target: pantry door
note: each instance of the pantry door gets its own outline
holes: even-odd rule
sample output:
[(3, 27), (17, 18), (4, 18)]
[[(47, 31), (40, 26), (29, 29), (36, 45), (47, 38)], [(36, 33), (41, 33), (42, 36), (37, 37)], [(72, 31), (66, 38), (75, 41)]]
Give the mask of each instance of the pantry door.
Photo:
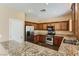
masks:
[(9, 22), (9, 40), (13, 40), (19, 42), (20, 43), (24, 41), (24, 21), (23, 21), (19, 19), (10, 19)]

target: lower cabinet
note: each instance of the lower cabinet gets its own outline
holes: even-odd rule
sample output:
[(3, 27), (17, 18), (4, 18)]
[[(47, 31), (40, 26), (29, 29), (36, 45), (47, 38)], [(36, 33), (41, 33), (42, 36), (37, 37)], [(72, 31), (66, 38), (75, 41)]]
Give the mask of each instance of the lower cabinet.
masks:
[(61, 46), (60, 45), (63, 39), (63, 37), (58, 36), (54, 36), (53, 44), (57, 46)]
[(34, 37), (34, 41), (35, 43), (44, 42), (45, 40), (45, 35), (35, 35)]

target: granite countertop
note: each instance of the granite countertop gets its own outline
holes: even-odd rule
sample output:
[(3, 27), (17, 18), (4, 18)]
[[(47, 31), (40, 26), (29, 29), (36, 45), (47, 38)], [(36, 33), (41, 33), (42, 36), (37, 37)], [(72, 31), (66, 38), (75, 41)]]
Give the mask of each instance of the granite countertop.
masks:
[[(26, 42), (23, 42), (23, 43), (18, 43), (18, 44), (15, 44), (15, 41), (9, 41), (8, 45), (9, 44), (9, 46), (5, 47), (8, 48), (9, 54), (10, 56), (73, 56), (76, 55), (76, 56), (79, 56), (79, 49), (78, 49), (79, 47), (75, 45), (67, 44), (66, 43), (63, 43), (63, 40), (59, 49), (59, 51), (56, 51), (52, 49), (46, 48), (46, 47), (43, 47), (26, 41)], [(6, 44), (4, 43), (4, 46), (6, 46)], [(14, 42), (14, 43), (10, 43), (10, 42)], [(9, 48), (8, 47), (9, 47)]]
[(79, 56), (79, 50), (77, 45), (70, 44), (66, 43), (63, 43), (63, 40), (59, 49), (59, 53), (60, 52), (64, 54), (66, 54), (66, 56)]

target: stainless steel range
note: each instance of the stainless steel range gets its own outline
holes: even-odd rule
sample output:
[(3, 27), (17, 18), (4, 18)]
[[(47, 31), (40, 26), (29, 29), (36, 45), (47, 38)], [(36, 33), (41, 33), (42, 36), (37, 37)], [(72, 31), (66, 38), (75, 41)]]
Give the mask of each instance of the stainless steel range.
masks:
[(50, 45), (53, 45), (53, 36), (51, 35), (47, 35), (46, 38), (46, 43)]
[(46, 43), (50, 45), (53, 45), (53, 38), (55, 34), (55, 30), (53, 26), (49, 26), (47, 27), (48, 29), (48, 34), (46, 36)]

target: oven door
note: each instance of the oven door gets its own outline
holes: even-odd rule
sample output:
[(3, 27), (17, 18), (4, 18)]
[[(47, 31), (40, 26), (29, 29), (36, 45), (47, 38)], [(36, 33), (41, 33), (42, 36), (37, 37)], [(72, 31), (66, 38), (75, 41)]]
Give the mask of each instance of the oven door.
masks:
[(53, 45), (53, 38), (48, 38), (47, 36), (46, 40), (46, 44)]

